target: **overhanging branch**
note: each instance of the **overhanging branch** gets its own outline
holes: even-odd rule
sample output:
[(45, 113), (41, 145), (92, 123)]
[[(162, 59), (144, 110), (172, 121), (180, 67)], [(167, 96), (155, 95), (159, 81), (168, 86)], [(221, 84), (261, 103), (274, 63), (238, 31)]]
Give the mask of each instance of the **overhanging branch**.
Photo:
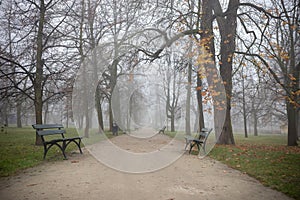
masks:
[(286, 91), (289, 96), (291, 96), (292, 95), (290, 91), (286, 87), (280, 80), (280, 79), (277, 75), (271, 68), (267, 62), (263, 57), (258, 54), (252, 53), (248, 53), (237, 51), (234, 52), (237, 54), (239, 54), (249, 56), (256, 57), (263, 63), (274, 78), (277, 83)]

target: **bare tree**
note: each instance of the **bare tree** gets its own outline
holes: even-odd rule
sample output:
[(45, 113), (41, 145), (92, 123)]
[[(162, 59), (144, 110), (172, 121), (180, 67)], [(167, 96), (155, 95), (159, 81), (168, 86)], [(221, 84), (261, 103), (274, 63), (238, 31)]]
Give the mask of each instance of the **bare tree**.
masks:
[(178, 114), (180, 107), (179, 105), (180, 89), (183, 89), (179, 86), (182, 84), (183, 78), (178, 69), (180, 69), (181, 68), (177, 65), (186, 65), (186, 63), (176, 59), (174, 54), (170, 54), (170, 56), (166, 57), (167, 61), (167, 68), (165, 72), (164, 84), (164, 88), (166, 97), (166, 115), (169, 120), (170, 118), (171, 124), (171, 131), (174, 132), (175, 130), (175, 123), (176, 117)]
[[(267, 71), (281, 88), (284, 90), (284, 95), (286, 98), (286, 107), (288, 119), (288, 145), (293, 146), (297, 145), (297, 113), (299, 109), (299, 95), (297, 91), (299, 91), (299, 76), (300, 62), (297, 63), (297, 52), (299, 48), (299, 37), (297, 32), (297, 28), (299, 23), (299, 1), (283, 1), (272, 1), (265, 5), (266, 9), (250, 3), (244, 3), (240, 5), (249, 7), (256, 12), (251, 16), (245, 12), (239, 15), (240, 22), (243, 22), (250, 18), (250, 22), (255, 27), (256, 31), (248, 29), (246, 23), (241, 23), (246, 32), (251, 35), (251, 40), (244, 43), (248, 50), (245, 52), (236, 51), (236, 53), (246, 55), (254, 60), (251, 60), (263, 71)], [(270, 7), (272, 11), (268, 10)]]
[[(15, 1), (7, 2), (4, 6), (13, 6), (13, 20), (10, 24), (14, 32), (15, 30), (14, 38), (10, 38), (9, 43), (13, 44), (13, 51), (9, 51), (8, 48), (3, 49), (0, 56), (2, 65), (14, 65), (16, 69), (14, 73), (6, 72), (2, 70), (1, 73), (12, 83), (12, 87), (33, 101), (35, 109), (36, 123), (43, 123), (42, 116), (43, 112), (43, 104), (54, 97), (63, 93), (60, 88), (65, 76), (69, 75), (60, 76), (67, 71), (65, 62), (69, 57), (64, 55), (64, 50), (73, 48), (65, 44), (62, 39), (67, 30), (63, 31), (61, 30), (68, 12), (72, 6), (72, 2), (65, 1), (60, 3), (57, 1), (47, 1), (41, 0), (36, 2), (30, 1)], [(53, 20), (53, 10), (60, 11), (61, 16), (60, 20)], [(41, 144), (41, 139), (37, 134), (36, 139), (36, 144)], [(48, 88), (44, 86), (52, 82), (55, 88)], [(44, 96), (45, 92), (48, 95)]]

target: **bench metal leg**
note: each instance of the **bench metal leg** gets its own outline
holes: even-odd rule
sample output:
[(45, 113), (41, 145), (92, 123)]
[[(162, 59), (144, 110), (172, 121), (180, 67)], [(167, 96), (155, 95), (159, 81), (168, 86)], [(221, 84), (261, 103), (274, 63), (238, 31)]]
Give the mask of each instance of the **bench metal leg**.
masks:
[(190, 144), (191, 146), (191, 142), (193, 141), (189, 140), (186, 139), (186, 144), (184, 149), (185, 151)]
[(81, 142), (81, 140), (80, 138), (78, 143), (76, 140), (76, 139), (72, 140), (68, 143), (73, 142), (77, 145), (77, 146), (81, 154), (82, 154), (82, 151), (80, 146)]
[(189, 154), (190, 154), (193, 147), (194, 147), (194, 143), (193, 145), (191, 141), (190, 145)]
[[(81, 154), (83, 154), (81, 147), (80, 148), (81, 142), (81, 138), (76, 138), (72, 139), (66, 140), (63, 147), (64, 149), (65, 150), (70, 143), (73, 142), (76, 144)], [(80, 141), (75, 141), (78, 140)]]
[(67, 161), (67, 158), (65, 154), (66, 145), (66, 141), (65, 140), (63, 141), (62, 152), (65, 160), (66, 159)]
[(63, 149), (64, 143), (62, 147), (60, 144), (56, 143), (50, 143), (50, 144), (47, 148), (47, 144), (44, 144), (44, 155), (43, 159), (47, 158), (46, 157), (46, 155), (48, 151), (51, 147), (55, 145), (59, 147), (63, 154), (64, 158), (64, 159), (68, 159), (67, 158), (65, 154), (64, 147)]
[(74, 141), (76, 144), (81, 154), (82, 154), (82, 151), (80, 146), (81, 142), (81, 138), (79, 141), (79, 142)]
[(200, 151), (200, 146), (202, 146), (200, 143), (196, 142), (191, 142), (189, 153), (190, 155), (192, 148), (196, 145), (197, 145), (198, 151), (199, 153)]
[(46, 155), (48, 150), (46, 145), (44, 143), (44, 153), (43, 158), (45, 161)]

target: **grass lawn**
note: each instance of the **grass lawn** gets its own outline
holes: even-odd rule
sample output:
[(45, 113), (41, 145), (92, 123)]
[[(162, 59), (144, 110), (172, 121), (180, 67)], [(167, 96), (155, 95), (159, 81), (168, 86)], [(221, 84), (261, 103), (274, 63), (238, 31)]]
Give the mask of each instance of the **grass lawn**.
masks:
[(300, 200), (300, 147), (289, 147), (285, 145), (287, 144), (286, 137), (288, 136), (274, 135), (250, 136), (249, 138), (245, 138), (241, 135), (235, 135), (236, 146), (222, 145), (216, 145), (214, 149), (210, 153), (210, 157), (211, 157), (224, 163), (231, 167), (239, 170), (259, 180), (263, 184), (286, 194), (289, 196)]
[[(56, 146), (51, 147), (47, 154), (45, 161), (43, 159), (43, 146), (38, 146), (34, 145), (35, 141), (35, 130), (31, 126), (22, 128), (8, 127), (7, 129), (7, 133), (3, 132), (0, 132), (0, 177), (7, 176), (14, 174), (20, 170), (35, 166), (41, 163), (46, 162), (52, 161), (63, 160), (63, 156), (61, 150)], [(78, 149), (74, 143), (70, 143), (66, 150), (67, 156), (71, 152)], [(75, 128), (68, 128), (66, 135), (68, 137), (76, 136), (77, 134)], [(111, 133), (106, 133), (107, 137), (111, 137)], [(101, 137), (98, 133), (99, 137), (92, 137), (101, 140)], [(96, 135), (93, 131), (91, 134)]]

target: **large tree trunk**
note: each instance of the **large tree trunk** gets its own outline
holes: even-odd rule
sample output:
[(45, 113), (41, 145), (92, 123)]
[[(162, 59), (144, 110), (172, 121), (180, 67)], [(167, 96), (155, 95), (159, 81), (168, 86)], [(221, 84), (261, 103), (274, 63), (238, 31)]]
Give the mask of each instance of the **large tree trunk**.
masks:
[(298, 120), (297, 124), (297, 128), (298, 138), (299, 141), (300, 135), (300, 108), (298, 108), (297, 117), (297, 122)]
[(287, 102), (287, 106), (288, 124), (288, 146), (295, 146), (299, 145), (297, 143), (297, 111), (295, 107), (295, 105), (291, 104), (288, 100)]
[(175, 132), (175, 116), (174, 111), (172, 111), (171, 116), (171, 132)]
[(109, 101), (109, 131), (112, 131), (113, 121), (113, 116), (112, 107), (111, 98)]
[(8, 113), (9, 112), (8, 109), (8, 103), (6, 99), (5, 103), (4, 110), (3, 109), (4, 117), (5, 118), (4, 120), (5, 122), (4, 121), (4, 126), (8, 127), (9, 126)]
[(217, 143), (220, 144), (235, 144), (235, 142), (233, 137), (232, 128), (230, 108), (229, 110), (227, 106), (225, 118), (225, 121), (223, 127), (222, 132)]
[(258, 136), (258, 129), (257, 125), (258, 127), (257, 111), (255, 107), (255, 104), (253, 100), (252, 103), (252, 108), (253, 122), (253, 126), (254, 136)]
[(17, 127), (20, 128), (22, 127), (22, 123), (21, 119), (22, 119), (21, 115), (22, 111), (22, 102), (19, 100), (17, 100), (17, 106), (16, 104), (17, 108)]
[(200, 71), (199, 71), (197, 75), (197, 95), (198, 111), (197, 109), (198, 113), (198, 131), (200, 131), (205, 127), (204, 120), (203, 109), (202, 92), (202, 81), (200, 77), (201, 76)]
[[(40, 12), (37, 37), (37, 41), (36, 60), (36, 69), (34, 85), (35, 98), (34, 102), (35, 110), (36, 124), (42, 124), (42, 114), (43, 102), (42, 97), (43, 93), (42, 91), (43, 71), (43, 67), (44, 63), (42, 59), (43, 47), (43, 33), (45, 16), (46, 8), (44, 2), (44, 0), (40, 0)], [(40, 136), (36, 133), (36, 139), (35, 144), (38, 145), (42, 145), (42, 141)]]
[[(217, 21), (219, 26), (221, 38), (220, 52), (221, 56), (220, 70), (220, 74), (225, 87), (226, 97), (227, 102), (226, 105), (226, 113), (225, 120), (221, 135), (218, 142), (220, 144), (235, 144), (232, 128), (231, 117), (231, 109), (232, 87), (232, 64), (235, 48), (235, 44), (237, 21), (237, 11), (239, 0), (230, 0), (227, 8), (230, 12), (227, 13), (226, 17), (217, 17)], [(215, 3), (214, 9), (215, 13), (219, 14), (222, 12)], [(216, 3), (216, 0), (213, 1)]]
[(100, 98), (100, 93), (99, 88), (97, 88), (95, 96), (96, 97), (95, 100), (97, 114), (98, 122), (98, 129), (99, 133), (103, 133), (104, 129), (103, 124), (103, 114), (100, 100), (101, 96)]
[(242, 94), (243, 110), (243, 114), (244, 128), (244, 132), (245, 138), (248, 138), (247, 124), (247, 120), (246, 107), (245, 92), (245, 81), (243, 77), (242, 78)]
[(288, 146), (297, 146), (297, 138), (298, 140), (297, 134), (298, 136), (297, 130), (298, 126), (297, 125), (297, 109), (299, 109), (299, 100), (300, 94), (296, 95), (300, 88), (300, 62), (298, 61), (297, 60), (298, 64), (296, 64), (296, 55), (297, 53), (295, 51), (296, 47), (295, 42), (300, 42), (296, 40), (298, 39), (294, 37), (294, 32), (295, 30), (291, 27), (293, 26), (289, 26), (290, 52), (289, 50), (290, 58), (290, 63), (288, 71), (289, 75), (292, 75), (293, 78), (289, 78), (287, 86), (291, 86), (290, 92), (291, 92), (289, 99), (288, 98), (286, 102), (287, 106), (288, 124)]

